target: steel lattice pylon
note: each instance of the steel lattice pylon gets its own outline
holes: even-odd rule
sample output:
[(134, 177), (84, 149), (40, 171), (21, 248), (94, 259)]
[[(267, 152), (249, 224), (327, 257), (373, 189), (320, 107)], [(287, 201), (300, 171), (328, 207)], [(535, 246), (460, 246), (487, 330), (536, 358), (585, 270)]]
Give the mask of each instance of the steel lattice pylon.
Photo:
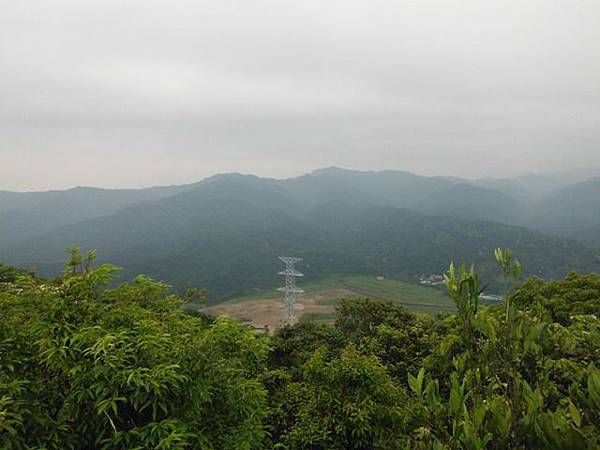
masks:
[(296, 270), (294, 266), (298, 262), (302, 261), (302, 258), (288, 257), (278, 257), (286, 265), (286, 269), (278, 274), (285, 276), (285, 286), (277, 290), (285, 292), (284, 305), (287, 311), (287, 315), (286, 324), (293, 324), (296, 319), (295, 309), (297, 294), (303, 293), (304, 291), (296, 286), (296, 277), (300, 277), (304, 275)]

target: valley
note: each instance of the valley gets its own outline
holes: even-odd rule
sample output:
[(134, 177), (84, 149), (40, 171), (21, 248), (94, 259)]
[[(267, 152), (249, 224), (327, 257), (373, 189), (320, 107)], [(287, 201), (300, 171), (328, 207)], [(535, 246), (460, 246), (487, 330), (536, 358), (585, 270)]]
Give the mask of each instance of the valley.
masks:
[[(335, 309), (341, 298), (347, 299), (362, 297), (390, 300), (413, 312), (430, 315), (453, 312), (455, 308), (451, 300), (443, 290), (413, 284), (405, 281), (371, 276), (351, 276), (335, 274), (317, 282), (310, 282), (301, 286), (306, 292), (298, 296), (297, 316), (300, 321), (307, 320), (332, 323), (335, 318)], [(207, 314), (229, 316), (260, 329), (276, 330), (281, 327), (286, 314), (281, 301), (282, 293), (275, 290), (258, 292), (234, 298), (214, 306), (205, 307), (199, 310)]]
[[(316, 283), (334, 274), (393, 278), (416, 281), (421, 274), (443, 273), (449, 261), (475, 263), (493, 294), (501, 287), (500, 275), (492, 256), (496, 246), (508, 247), (518, 254), (528, 276), (558, 278), (572, 271), (587, 273), (600, 271), (600, 251), (594, 239), (600, 216), (597, 206), (600, 190), (596, 177), (586, 181), (572, 177), (523, 177), (513, 180), (513, 191), (510, 180), (469, 180), (447, 177), (427, 177), (401, 171), (365, 172), (328, 167), (295, 178), (275, 179), (237, 174), (220, 174), (189, 185), (133, 190), (108, 190), (89, 188), (33, 193), (0, 192), (0, 260), (51, 277), (61, 273), (66, 259), (65, 249), (73, 244), (98, 251), (99, 260), (122, 266), (121, 280), (129, 280), (140, 272), (171, 285), (180, 291), (190, 287), (205, 288), (209, 306), (277, 285), (278, 255), (293, 255), (304, 259), (300, 270), (306, 274), (306, 283)], [(331, 285), (327, 289), (347, 289), (345, 285)]]

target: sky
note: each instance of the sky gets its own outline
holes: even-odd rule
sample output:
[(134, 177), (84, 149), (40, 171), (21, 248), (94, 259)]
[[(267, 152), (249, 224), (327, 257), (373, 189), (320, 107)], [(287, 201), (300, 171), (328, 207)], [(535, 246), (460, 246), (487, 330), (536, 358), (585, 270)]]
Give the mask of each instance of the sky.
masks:
[(0, 190), (43, 190), (85, 185), (108, 187), (138, 187), (193, 182), (216, 173), (238, 172), (283, 178), (331, 165), (364, 170), (399, 169), (426, 175), (452, 175), (473, 178), (546, 172), (575, 167), (600, 166), (600, 0), (417, 0), (413, 1), (353, 0), (189, 0), (0, 0)]

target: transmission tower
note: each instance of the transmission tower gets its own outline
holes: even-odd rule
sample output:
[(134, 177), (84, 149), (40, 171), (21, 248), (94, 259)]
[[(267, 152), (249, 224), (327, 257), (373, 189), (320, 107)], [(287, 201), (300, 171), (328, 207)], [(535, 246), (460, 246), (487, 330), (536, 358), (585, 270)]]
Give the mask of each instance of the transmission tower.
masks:
[(303, 293), (304, 291), (296, 286), (296, 277), (301, 277), (304, 275), (295, 269), (295, 263), (302, 261), (302, 259), (293, 257), (278, 257), (286, 266), (285, 270), (277, 274), (285, 276), (285, 286), (277, 290), (285, 292), (284, 305), (287, 311), (287, 317), (285, 323), (292, 324), (296, 321), (295, 309), (297, 294)]

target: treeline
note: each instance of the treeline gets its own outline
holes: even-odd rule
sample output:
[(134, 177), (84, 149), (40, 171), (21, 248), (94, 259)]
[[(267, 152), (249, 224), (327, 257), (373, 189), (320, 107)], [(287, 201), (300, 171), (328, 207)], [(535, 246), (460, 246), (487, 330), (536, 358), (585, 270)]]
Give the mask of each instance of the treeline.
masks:
[(27, 273), (4, 269), (5, 279), (0, 285), (0, 449), (302, 449), (325, 450), (374, 449), (597, 449), (600, 439), (600, 276), (571, 274), (561, 281), (528, 280), (520, 285), (520, 267), (507, 250), (495, 252), (504, 277), (506, 296), (502, 306), (480, 308), (479, 295), (483, 288), (476, 270), (452, 265), (446, 276), (446, 286), (457, 307), (457, 314), (430, 318), (415, 315), (390, 302), (365, 299), (341, 301), (334, 326), (305, 322), (283, 328), (270, 337), (231, 320), (190, 313), (166, 285), (143, 276), (115, 287), (116, 268), (105, 264), (93, 267), (94, 253), (84, 257), (75, 249), (63, 276), (57, 280), (40, 280)]

